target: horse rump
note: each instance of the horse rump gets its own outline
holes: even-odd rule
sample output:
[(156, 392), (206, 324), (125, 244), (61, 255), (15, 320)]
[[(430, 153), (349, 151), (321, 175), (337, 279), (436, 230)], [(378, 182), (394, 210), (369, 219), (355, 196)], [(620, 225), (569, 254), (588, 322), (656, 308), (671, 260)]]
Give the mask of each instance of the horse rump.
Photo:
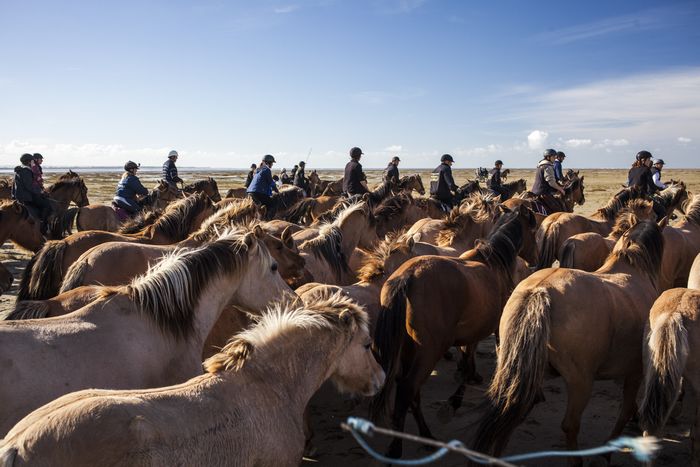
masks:
[(23, 272), (16, 301), (19, 302), (25, 300), (43, 300), (51, 298), (57, 295), (63, 278), (62, 269), (62, 263), (66, 248), (66, 243), (62, 240), (53, 240), (46, 243), (39, 252), (34, 255), (29, 262)]

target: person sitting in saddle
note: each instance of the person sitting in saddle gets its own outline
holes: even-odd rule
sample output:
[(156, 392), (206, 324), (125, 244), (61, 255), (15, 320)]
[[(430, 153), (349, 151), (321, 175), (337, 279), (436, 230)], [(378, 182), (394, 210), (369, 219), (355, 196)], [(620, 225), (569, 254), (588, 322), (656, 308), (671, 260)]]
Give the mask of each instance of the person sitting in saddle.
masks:
[(304, 191), (304, 196), (309, 196), (308, 180), (305, 176), (305, 161), (300, 161), (297, 167), (294, 177), (293, 181), (293, 185), (300, 188)]
[(43, 162), (43, 156), (39, 153), (33, 153), (33, 159), (31, 164), (31, 168), (33, 175), (33, 185), (41, 191), (39, 192), (45, 193), (45, 190), (43, 180), (43, 170), (41, 166)]
[(453, 157), (449, 154), (444, 154), (441, 158), (441, 162), (439, 166), (435, 168), (431, 174), (430, 183), (430, 197), (436, 200), (451, 209), (454, 205), (455, 198), (458, 188), (453, 179), (451, 168), (454, 162)]
[(655, 185), (651, 169), (652, 163), (652, 155), (649, 151), (643, 150), (636, 154), (636, 159), (628, 173), (628, 186), (637, 188), (643, 196), (647, 197), (653, 201), (653, 209), (656, 214), (658, 219), (665, 217), (666, 211), (662, 204), (653, 195), (661, 188)]
[(560, 151), (557, 151), (555, 159), (553, 163), (554, 169), (554, 173), (556, 181), (561, 185), (565, 185), (566, 181), (563, 173), (563, 169), (562, 165), (564, 160), (566, 156), (564, 152)]
[(654, 159), (653, 164), (651, 168), (652, 179), (655, 186), (658, 190), (663, 190), (667, 188), (666, 184), (661, 181), (661, 174), (663, 167), (665, 163), (663, 159)]
[(163, 180), (171, 186), (177, 190), (177, 183), (184, 183), (182, 179), (178, 176), (178, 172), (177, 168), (175, 164), (179, 156), (178, 151), (173, 150), (168, 153), (168, 158), (162, 167)]
[(387, 181), (392, 182), (393, 186), (398, 186), (400, 181), (400, 176), (398, 166), (400, 162), (400, 158), (398, 156), (394, 156), (387, 166), (384, 171), (383, 177), (383, 181)]
[(343, 182), (342, 186), (343, 196), (350, 197), (364, 194), (369, 192), (367, 185), (367, 180), (360, 163), (360, 159), (363, 154), (362, 150), (358, 147), (353, 147), (350, 151), (351, 160), (345, 166)]
[(286, 168), (283, 168), (280, 173), (279, 175), (281, 183), (282, 184), (291, 184), (293, 183), (293, 179), (287, 174)]
[(143, 209), (137, 198), (137, 196), (145, 197), (149, 195), (149, 191), (143, 186), (136, 174), (141, 165), (129, 160), (124, 167), (125, 171), (117, 186), (116, 192), (113, 200), (113, 204), (123, 209), (133, 216)]
[(264, 156), (251, 182), (246, 191), (249, 197), (259, 206), (265, 206), (269, 209), (272, 203), (272, 192), (278, 192), (278, 189), (273, 179), (271, 169), (274, 163), (276, 162), (273, 156), (268, 154)]
[(490, 170), (486, 183), (487, 188), (491, 190), (495, 195), (503, 195), (502, 183), (501, 176), (501, 170), (504, 163), (500, 160), (496, 160), (494, 163), (494, 168)]
[(532, 193), (538, 196), (538, 200), (549, 214), (566, 210), (562, 200), (556, 199), (553, 195), (558, 192), (564, 197), (565, 192), (563, 187), (557, 183), (554, 173), (554, 167), (553, 163), (557, 153), (554, 149), (546, 149), (543, 154), (543, 158), (538, 165), (532, 190)]
[(251, 164), (250, 169), (250, 170), (247, 175), (246, 180), (243, 186), (247, 189), (250, 185), (254, 177), (255, 173), (257, 169), (257, 165), (255, 164)]
[(290, 176), (292, 180), (292, 184), (296, 174), (296, 173), (299, 167), (298, 165), (294, 165), (290, 173)]
[(14, 183), (12, 189), (12, 199), (16, 200), (27, 207), (33, 215), (40, 220), (41, 228), (41, 232), (44, 233), (48, 230), (48, 219), (52, 212), (52, 208), (49, 199), (39, 186), (34, 183), (34, 175), (31, 166), (33, 159), (31, 154), (25, 153), (20, 158), (21, 165), (15, 167)]

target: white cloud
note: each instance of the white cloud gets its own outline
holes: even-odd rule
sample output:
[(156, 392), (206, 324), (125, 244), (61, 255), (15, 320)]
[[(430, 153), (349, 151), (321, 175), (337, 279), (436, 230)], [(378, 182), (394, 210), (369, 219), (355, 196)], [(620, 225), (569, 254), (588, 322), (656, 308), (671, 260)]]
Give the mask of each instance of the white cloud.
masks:
[(548, 132), (540, 130), (534, 130), (527, 137), (528, 141), (528, 145), (530, 149), (542, 149), (545, 145), (547, 141), (549, 134)]
[(374, 0), (374, 4), (377, 11), (383, 14), (408, 14), (425, 4), (429, 0)]
[(604, 139), (600, 141), (593, 145), (593, 148), (600, 148), (621, 147), (627, 146), (630, 144), (628, 140), (624, 138), (618, 139)]
[(402, 149), (402, 145), (391, 145), (383, 149), (386, 152), (401, 152), (403, 148)]
[(425, 95), (425, 90), (418, 88), (406, 88), (390, 92), (388, 91), (364, 91), (358, 92), (353, 95), (354, 99), (363, 103), (370, 105), (381, 105), (389, 102), (400, 101), (406, 101), (419, 98)]
[(678, 143), (679, 142), (685, 144), (692, 142), (692, 138), (682, 137), (683, 136), (677, 138)]
[(299, 9), (299, 5), (293, 4), (292, 5), (288, 5), (277, 7), (273, 9), (274, 13), (279, 14), (287, 14), (295, 11)]
[(563, 144), (568, 147), (573, 148), (588, 146), (592, 144), (592, 140), (590, 139), (569, 139), (564, 141), (563, 140)]

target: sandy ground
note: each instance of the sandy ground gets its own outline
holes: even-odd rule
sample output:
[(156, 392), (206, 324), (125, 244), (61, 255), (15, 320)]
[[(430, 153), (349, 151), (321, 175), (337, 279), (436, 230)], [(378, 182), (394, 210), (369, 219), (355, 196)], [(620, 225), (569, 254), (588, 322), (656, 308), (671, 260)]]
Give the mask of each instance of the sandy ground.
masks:
[[(483, 399), (483, 393), (492, 374), (495, 360), (494, 343), (492, 339), (481, 343), (477, 356), (477, 365), (486, 383), (467, 387), (464, 404), (451, 421), (445, 424), (438, 421), (437, 412), (444, 401), (452, 394), (456, 387), (453, 377), (456, 362), (443, 360), (423, 387), (422, 396), (424, 412), (435, 437), (443, 440), (458, 439), (469, 443), (474, 422), (479, 418), (476, 408)], [(340, 429), (339, 424), (351, 415), (367, 417), (367, 403), (356, 405), (336, 392), (329, 386), (325, 386), (313, 400), (311, 405), (315, 453), (304, 463), (327, 466), (366, 465), (372, 461), (348, 434)], [(547, 401), (538, 405), (523, 424), (515, 431), (508, 448), (508, 453), (516, 453), (565, 448), (560, 425), (566, 403), (566, 391), (562, 380), (557, 378), (546, 381), (544, 390)], [(579, 439), (581, 447), (593, 447), (604, 442), (615, 421), (619, 405), (621, 389), (613, 382), (597, 382), (592, 397), (585, 413)], [(682, 415), (670, 422), (657, 465), (666, 466), (689, 465), (689, 447), (688, 434), (693, 401), (686, 397)], [(595, 170), (587, 169), (580, 172), (585, 178), (586, 205), (576, 208), (576, 212), (589, 215), (609, 198), (626, 178), (626, 170)], [(9, 310), (14, 302), (17, 283), (24, 267), (30, 256), (7, 243), (0, 250), (0, 261), (15, 275), (14, 287), (0, 298), (0, 315)], [(90, 201), (103, 203), (110, 199), (119, 177), (118, 173), (84, 173), (83, 175), (89, 188)], [(208, 176), (216, 178), (222, 195), (230, 188), (241, 186), (246, 172), (236, 171), (189, 172), (181, 171), (184, 179), (189, 181)], [(683, 179), (691, 192), (700, 193), (700, 170), (664, 170), (664, 179)], [(404, 457), (418, 457), (428, 454), (425, 449), (405, 442)], [(612, 457), (612, 465), (638, 465), (629, 455), (617, 454)], [(450, 454), (437, 464), (449, 466), (464, 465), (462, 457)], [(531, 187), (534, 176), (533, 171), (513, 170), (510, 180), (525, 177)], [(460, 184), (474, 176), (473, 170), (454, 170), (456, 182)], [(140, 176), (147, 187), (153, 185), (159, 174), (143, 172)], [(402, 169), (403, 174), (419, 172), (428, 188), (429, 170)], [(343, 175), (340, 171), (319, 171), (323, 179), (335, 179)], [(366, 171), (371, 185), (379, 180), (382, 171)], [(416, 426), (410, 414), (407, 419), (406, 431), (418, 434)], [(372, 443), (382, 451), (388, 444), (388, 438), (379, 438)], [(565, 465), (563, 460), (532, 462), (532, 465)], [(586, 460), (587, 465), (605, 465), (601, 458)], [(629, 435), (638, 435), (638, 429), (631, 423), (625, 433)], [(51, 182), (54, 176), (48, 173), (47, 182)]]

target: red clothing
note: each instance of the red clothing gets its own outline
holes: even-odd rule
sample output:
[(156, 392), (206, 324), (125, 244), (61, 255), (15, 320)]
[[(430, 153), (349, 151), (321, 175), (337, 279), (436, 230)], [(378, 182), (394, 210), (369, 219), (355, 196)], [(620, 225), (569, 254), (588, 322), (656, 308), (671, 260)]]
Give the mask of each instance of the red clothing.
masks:
[(37, 188), (43, 192), (44, 191), (43, 180), (43, 172), (40, 166), (33, 164), (32, 163), (31, 168), (33, 174), (33, 178), (32, 185)]

